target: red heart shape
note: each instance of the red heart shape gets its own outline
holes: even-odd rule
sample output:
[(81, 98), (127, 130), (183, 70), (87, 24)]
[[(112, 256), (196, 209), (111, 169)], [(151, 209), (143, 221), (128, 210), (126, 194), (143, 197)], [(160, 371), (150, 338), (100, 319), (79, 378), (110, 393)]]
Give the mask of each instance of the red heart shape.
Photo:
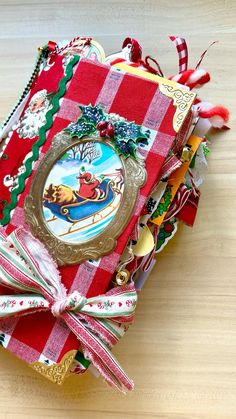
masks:
[(23, 305), (23, 301), (22, 301), (18, 304)]
[(122, 305), (121, 301), (120, 303), (119, 301), (119, 307), (123, 306)]

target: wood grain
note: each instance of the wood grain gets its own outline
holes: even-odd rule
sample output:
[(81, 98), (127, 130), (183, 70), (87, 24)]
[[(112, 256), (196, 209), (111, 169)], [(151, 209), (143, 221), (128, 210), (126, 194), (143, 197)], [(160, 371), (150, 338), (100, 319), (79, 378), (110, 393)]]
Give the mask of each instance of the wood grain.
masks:
[(174, 74), (177, 69), (177, 54), (168, 39), (169, 34), (181, 34), (187, 38), (190, 52), (190, 62), (193, 67), (204, 50), (213, 40), (219, 40), (204, 59), (204, 66), (212, 74), (212, 82), (200, 91), (200, 96), (214, 103), (222, 103), (231, 109), (231, 130), (214, 137), (208, 172), (203, 188), (198, 218), (193, 229), (182, 226), (178, 234), (158, 258), (156, 267), (141, 294), (135, 324), (114, 351), (136, 384), (134, 392), (126, 396), (118, 394), (90, 375), (69, 378), (63, 387), (58, 387), (46, 381), (6, 351), (0, 352), (0, 419), (78, 418), (115, 418), (154, 417), (160, 419), (234, 419), (236, 415), (236, 229), (235, 208), (236, 204), (235, 139), (235, 113), (236, 2), (232, 0), (210, 0), (148, 1), (144, 0), (128, 1), (66, 1), (0, 0), (1, 23), (0, 28), (0, 119), (4, 118), (18, 96), (32, 67), (37, 47), (51, 39), (58, 40), (65, 38), (69, 39), (76, 35), (91, 35), (104, 45), (107, 53), (117, 51), (126, 35), (136, 36), (145, 47), (144, 53), (150, 53), (157, 57), (166, 75)]

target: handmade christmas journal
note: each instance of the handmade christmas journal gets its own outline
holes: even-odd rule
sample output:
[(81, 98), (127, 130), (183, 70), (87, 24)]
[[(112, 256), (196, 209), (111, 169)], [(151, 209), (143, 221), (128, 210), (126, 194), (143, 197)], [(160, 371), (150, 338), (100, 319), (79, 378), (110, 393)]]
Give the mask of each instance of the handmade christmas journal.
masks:
[(109, 384), (121, 389), (130, 389), (134, 386), (110, 350), (123, 335), (133, 320), (137, 297), (137, 293), (154, 263), (154, 256), (176, 231), (177, 211), (184, 222), (193, 225), (199, 194), (191, 183), (185, 185), (185, 176), (204, 140), (195, 133), (191, 135), (197, 118), (192, 109), (197, 97), (188, 86), (166, 78), (141, 63), (135, 67), (122, 60), (106, 60), (102, 47), (93, 40), (83, 38), (59, 47), (51, 42), (41, 50), (29, 84), (1, 129), (2, 144), (0, 163), (1, 224), (0, 237), (0, 339), (3, 346), (52, 381), (60, 384), (69, 373), (81, 373), (94, 366)]

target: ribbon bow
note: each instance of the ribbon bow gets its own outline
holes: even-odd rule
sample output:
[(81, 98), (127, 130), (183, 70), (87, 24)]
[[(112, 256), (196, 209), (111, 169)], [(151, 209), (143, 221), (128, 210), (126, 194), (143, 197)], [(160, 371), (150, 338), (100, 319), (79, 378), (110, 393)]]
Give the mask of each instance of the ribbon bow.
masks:
[(133, 284), (114, 288), (105, 294), (92, 298), (86, 298), (76, 291), (69, 294), (60, 279), (60, 275), (56, 265), (41, 242), (36, 239), (27, 231), (20, 227), (7, 236), (3, 230), (0, 231), (0, 284), (11, 288), (15, 291), (19, 290), (21, 293), (17, 294), (0, 296), (0, 317), (14, 316), (36, 312), (40, 310), (50, 310), (54, 316), (61, 318), (80, 341), (84, 355), (99, 371), (108, 383), (113, 385), (120, 390), (133, 388), (133, 383), (128, 377), (112, 354), (110, 349), (124, 333), (128, 324), (132, 322), (137, 299), (137, 295)]

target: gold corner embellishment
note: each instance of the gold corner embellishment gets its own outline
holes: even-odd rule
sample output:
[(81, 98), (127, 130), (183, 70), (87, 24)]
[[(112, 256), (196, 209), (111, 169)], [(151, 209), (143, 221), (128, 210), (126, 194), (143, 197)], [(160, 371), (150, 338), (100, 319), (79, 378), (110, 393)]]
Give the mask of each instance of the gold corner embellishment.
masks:
[(175, 86), (163, 83), (160, 83), (159, 88), (162, 94), (166, 95), (167, 96), (172, 99), (173, 99), (174, 106), (176, 107), (176, 111), (173, 120), (173, 127), (176, 133), (179, 132), (180, 129), (184, 120), (188, 113), (190, 109), (196, 94), (187, 90), (180, 89), (178, 86)]
[(64, 355), (60, 362), (61, 363), (56, 363), (51, 365), (47, 365), (41, 362), (37, 361), (29, 365), (31, 366), (31, 367), (48, 379), (57, 384), (61, 385), (63, 382), (68, 370), (72, 363), (74, 359), (77, 352), (76, 350), (71, 350)]

